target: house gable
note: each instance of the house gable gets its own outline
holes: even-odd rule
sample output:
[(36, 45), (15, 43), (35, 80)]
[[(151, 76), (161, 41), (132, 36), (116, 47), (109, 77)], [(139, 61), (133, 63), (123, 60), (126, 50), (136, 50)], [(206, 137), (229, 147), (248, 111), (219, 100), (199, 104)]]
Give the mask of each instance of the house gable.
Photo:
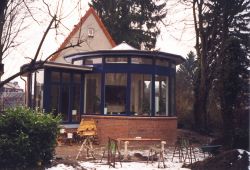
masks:
[(58, 50), (61, 50), (66, 47), (72, 44), (76, 44), (79, 39), (85, 42), (81, 43), (80, 47), (69, 48), (62, 51), (54, 55), (50, 60), (51, 61), (57, 62), (64, 63), (66, 62), (63, 57), (74, 53), (87, 51), (100, 50), (110, 49), (114, 47), (116, 45), (106, 28), (99, 17), (95, 11), (91, 6), (90, 8), (83, 17), (82, 17), (80, 21), (74, 28), (65, 40), (61, 45)]

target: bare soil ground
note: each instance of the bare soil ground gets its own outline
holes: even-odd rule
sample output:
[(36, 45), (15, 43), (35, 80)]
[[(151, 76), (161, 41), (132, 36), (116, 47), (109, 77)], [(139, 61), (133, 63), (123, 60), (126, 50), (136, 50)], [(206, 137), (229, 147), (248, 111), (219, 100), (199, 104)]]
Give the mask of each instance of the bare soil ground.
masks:
[[(78, 167), (78, 161), (84, 161), (93, 159), (92, 157), (88, 158), (86, 157), (86, 153), (85, 149), (76, 161), (76, 157), (80, 149), (81, 145), (82, 144), (78, 144), (74, 143), (70, 145), (68, 144), (63, 144), (60, 146), (56, 146), (55, 158), (52, 163), (52, 166), (57, 164), (62, 163), (66, 165), (70, 165), (74, 167)], [(178, 129), (178, 133), (177, 136), (180, 137), (184, 137), (189, 139), (194, 145), (199, 146), (207, 143), (212, 139), (207, 136), (203, 136), (191, 131)], [(103, 152), (105, 148), (105, 146), (98, 145), (94, 145), (95, 151), (95, 158), (99, 161), (102, 157)], [(137, 155), (132, 155), (134, 156), (130, 157), (130, 161), (136, 161), (139, 159), (144, 159), (145, 162), (145, 158), (141, 157)], [(143, 146), (137, 147), (139, 146), (132, 146), (133, 148), (138, 150), (143, 149)], [(105, 159), (104, 162), (108, 158), (103, 158)], [(171, 146), (166, 146), (169, 147)]]
[[(188, 168), (194, 170), (247, 170), (250, 163), (250, 159), (249, 152), (244, 152), (240, 154), (238, 150), (234, 150), (230, 151), (222, 152), (219, 155), (212, 157), (207, 158), (202, 161), (198, 161), (192, 164), (188, 165), (184, 165), (183, 167)], [(86, 153), (85, 149), (76, 161), (76, 157), (82, 144), (73, 143), (72, 145), (66, 144), (61, 145), (56, 147), (55, 159), (52, 162), (51, 166), (54, 166), (58, 164), (62, 164), (75, 167), (76, 169), (80, 169), (85, 170), (85, 169), (80, 167), (78, 161), (100, 161), (104, 150), (105, 146), (98, 145), (94, 145), (95, 151), (95, 156), (96, 160), (90, 157), (90, 158), (86, 157)], [(195, 132), (179, 129), (177, 136), (186, 138), (190, 140), (192, 144), (198, 147), (202, 145), (211, 143), (213, 138), (206, 136), (201, 135)], [(146, 157), (137, 153), (130, 157), (129, 161), (135, 162), (140, 161), (146, 161)], [(136, 150), (144, 150), (143, 146), (138, 147), (138, 146), (131, 146)], [(103, 163), (107, 162), (107, 157), (104, 157)], [(169, 147), (174, 147), (172, 146), (166, 146)]]
[[(192, 164), (188, 165), (183, 164), (183, 167), (188, 168), (194, 170), (247, 170), (250, 163), (250, 157), (249, 152), (236, 150), (227, 151), (223, 152), (216, 156), (207, 158), (202, 161), (198, 161)], [(63, 164), (75, 167), (77, 169), (84, 169), (79, 166), (78, 161), (100, 161), (104, 150), (105, 146), (98, 145), (94, 145), (95, 151), (95, 156), (96, 160), (90, 157), (90, 158), (86, 157), (86, 153), (85, 149), (76, 161), (76, 157), (82, 144), (73, 143), (72, 145), (66, 144), (61, 145), (56, 147), (55, 159), (52, 162), (52, 166), (59, 164)], [(195, 132), (179, 129), (177, 136), (186, 138), (190, 140), (192, 144), (198, 147), (202, 145), (211, 143), (213, 138), (206, 136), (201, 135)], [(146, 161), (147, 157), (143, 156), (138, 153), (134, 153), (130, 158), (129, 161), (133, 162), (142, 161)], [(129, 146), (136, 150), (144, 150), (143, 146), (138, 146)], [(104, 164), (107, 160), (107, 156), (106, 156), (103, 161)], [(167, 146), (168, 149), (172, 147), (172, 151), (174, 146)]]
[(239, 153), (239, 151), (237, 150), (233, 150), (229, 151), (223, 152), (222, 153), (214, 157), (212, 157), (208, 158), (203, 161), (199, 161), (184, 167), (189, 168), (193, 170), (248, 170), (249, 162), (249, 156), (247, 152)]

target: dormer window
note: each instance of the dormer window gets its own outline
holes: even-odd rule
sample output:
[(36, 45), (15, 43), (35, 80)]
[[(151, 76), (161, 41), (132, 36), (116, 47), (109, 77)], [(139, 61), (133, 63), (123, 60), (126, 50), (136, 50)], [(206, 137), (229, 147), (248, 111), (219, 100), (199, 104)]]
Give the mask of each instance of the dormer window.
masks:
[(94, 29), (92, 28), (88, 28), (88, 37), (93, 38), (94, 36)]

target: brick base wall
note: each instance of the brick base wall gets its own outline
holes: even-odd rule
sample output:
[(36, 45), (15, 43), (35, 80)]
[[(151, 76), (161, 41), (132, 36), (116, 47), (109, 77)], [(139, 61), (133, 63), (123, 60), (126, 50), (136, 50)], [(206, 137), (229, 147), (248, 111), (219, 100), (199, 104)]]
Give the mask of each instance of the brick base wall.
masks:
[(160, 138), (166, 141), (168, 145), (171, 145), (175, 143), (177, 132), (177, 118), (175, 117), (137, 117), (115, 116), (100, 116), (86, 115), (82, 117), (84, 118), (82, 119), (94, 119), (96, 123), (98, 132), (98, 137), (101, 144), (107, 143), (108, 137), (114, 138), (127, 137), (139, 137), (137, 136), (148, 138)]

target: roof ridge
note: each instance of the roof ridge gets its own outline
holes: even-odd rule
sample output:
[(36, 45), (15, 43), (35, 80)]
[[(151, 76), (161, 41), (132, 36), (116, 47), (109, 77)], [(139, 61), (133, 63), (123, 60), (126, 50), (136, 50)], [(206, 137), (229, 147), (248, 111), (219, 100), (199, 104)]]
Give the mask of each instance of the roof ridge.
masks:
[[(63, 42), (58, 49), (58, 51), (66, 46), (70, 40), (76, 33), (80, 28), (82, 25), (90, 15), (91, 14), (93, 14), (94, 17), (101, 28), (105, 35), (111, 44), (113, 48), (116, 44), (107, 30), (107, 29), (103, 23), (100, 18), (97, 14), (93, 7), (90, 7), (83, 17), (82, 17), (78, 23), (73, 29)], [(49, 61), (55, 61), (56, 57), (57, 59), (58, 57), (61, 52), (58, 52), (49, 59)]]

